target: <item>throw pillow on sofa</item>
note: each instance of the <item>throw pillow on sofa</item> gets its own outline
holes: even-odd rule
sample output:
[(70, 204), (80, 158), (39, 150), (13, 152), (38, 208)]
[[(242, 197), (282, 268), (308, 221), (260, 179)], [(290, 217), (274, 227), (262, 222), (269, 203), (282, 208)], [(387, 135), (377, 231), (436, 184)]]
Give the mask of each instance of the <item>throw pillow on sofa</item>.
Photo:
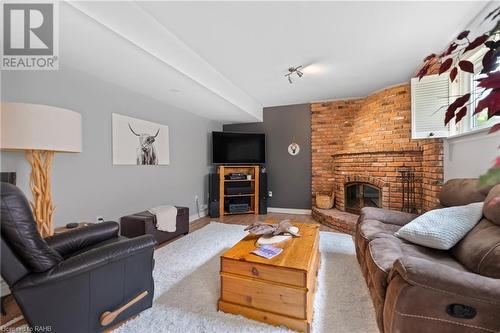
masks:
[(483, 202), (478, 202), (462, 206), (457, 206), (440, 209), (436, 209), (425, 213), (415, 219), (404, 226), (395, 233), (396, 236), (416, 244), (436, 249), (447, 250), (451, 248), (463, 238), (480, 220), (482, 216)]

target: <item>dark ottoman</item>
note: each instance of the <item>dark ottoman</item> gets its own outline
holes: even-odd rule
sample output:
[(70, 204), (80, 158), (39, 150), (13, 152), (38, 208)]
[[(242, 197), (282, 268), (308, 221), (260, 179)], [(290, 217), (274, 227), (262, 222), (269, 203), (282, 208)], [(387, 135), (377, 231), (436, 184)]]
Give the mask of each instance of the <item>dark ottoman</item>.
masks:
[(159, 231), (157, 228), (156, 216), (147, 211), (145, 211), (125, 216), (120, 218), (121, 230), (121, 235), (129, 238), (133, 238), (141, 235), (148, 234), (153, 235), (159, 244), (167, 241), (184, 234), (188, 234), (189, 230), (189, 208), (185, 207), (176, 207), (177, 209), (176, 232), (169, 232)]

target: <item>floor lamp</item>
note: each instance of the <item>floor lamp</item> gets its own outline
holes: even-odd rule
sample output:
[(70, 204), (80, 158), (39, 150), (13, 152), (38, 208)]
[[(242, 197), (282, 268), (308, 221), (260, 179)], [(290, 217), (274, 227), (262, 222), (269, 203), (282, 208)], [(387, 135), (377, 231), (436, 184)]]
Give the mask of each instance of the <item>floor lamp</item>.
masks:
[(31, 204), (37, 227), (43, 238), (52, 235), (54, 231), (53, 220), (54, 206), (51, 191), (51, 168), (54, 152), (82, 152), (82, 138), (81, 115), (76, 112), (52, 106), (22, 103), (2, 103), (0, 111), (0, 124), (1, 134), (0, 149), (10, 151), (24, 151), (27, 160), (31, 167), (30, 186), (33, 197)]

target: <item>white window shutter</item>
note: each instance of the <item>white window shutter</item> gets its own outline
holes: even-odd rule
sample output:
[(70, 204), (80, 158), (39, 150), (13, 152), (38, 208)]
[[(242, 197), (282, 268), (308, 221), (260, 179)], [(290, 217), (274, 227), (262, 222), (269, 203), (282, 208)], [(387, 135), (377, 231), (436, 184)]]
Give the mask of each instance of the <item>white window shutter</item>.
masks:
[(426, 76), (421, 79), (415, 78), (411, 79), (411, 105), (412, 127), (412, 139), (435, 138), (440, 138), (449, 136), (449, 126), (444, 125), (445, 114), (449, 103), (450, 88), (449, 79), (449, 75), (444, 74), (442, 75), (432, 75)]

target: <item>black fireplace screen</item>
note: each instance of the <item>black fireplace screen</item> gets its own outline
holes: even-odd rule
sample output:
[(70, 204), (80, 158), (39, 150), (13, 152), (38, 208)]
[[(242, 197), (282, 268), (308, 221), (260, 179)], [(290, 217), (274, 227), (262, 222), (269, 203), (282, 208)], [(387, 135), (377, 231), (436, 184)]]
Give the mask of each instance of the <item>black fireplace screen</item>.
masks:
[(351, 212), (356, 213), (360, 212), (361, 208), (366, 207), (381, 207), (381, 193), (380, 189), (374, 186), (364, 183), (350, 183), (345, 185), (345, 210)]

